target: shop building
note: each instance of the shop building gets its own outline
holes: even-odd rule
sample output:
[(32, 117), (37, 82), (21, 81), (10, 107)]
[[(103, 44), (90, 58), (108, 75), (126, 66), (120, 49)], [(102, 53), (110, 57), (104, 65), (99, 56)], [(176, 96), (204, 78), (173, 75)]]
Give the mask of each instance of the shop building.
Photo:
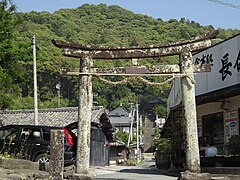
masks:
[[(213, 146), (217, 147), (219, 156), (231, 153), (229, 146), (229, 139), (234, 135), (239, 135), (240, 98), (240, 35), (236, 35), (203, 51), (197, 53), (193, 55), (193, 64), (200, 66), (204, 64), (211, 64), (211, 72), (198, 73), (194, 75), (195, 81), (196, 81), (195, 88), (197, 110), (198, 132), (200, 152), (200, 156), (204, 156), (204, 150), (209, 146)], [(174, 137), (175, 144), (179, 147), (175, 153), (175, 159), (184, 153), (184, 122), (182, 116), (182, 99), (180, 79), (176, 79), (173, 83), (167, 104), (168, 114), (165, 125), (162, 131), (162, 137)]]

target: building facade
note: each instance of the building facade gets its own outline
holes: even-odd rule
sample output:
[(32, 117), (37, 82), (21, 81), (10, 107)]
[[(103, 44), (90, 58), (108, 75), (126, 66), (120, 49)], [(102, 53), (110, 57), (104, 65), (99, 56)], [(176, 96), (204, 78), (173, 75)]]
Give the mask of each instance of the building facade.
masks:
[[(109, 115), (108, 113), (111, 122), (115, 128), (116, 132), (120, 131), (128, 133), (130, 133), (131, 128), (131, 124), (133, 125), (133, 120), (131, 115), (129, 111), (125, 108), (121, 106), (120, 106), (109, 112)], [(133, 126), (133, 132), (135, 132), (135, 127)]]
[[(229, 153), (229, 139), (234, 135), (239, 135), (240, 97), (240, 35), (235, 36), (230, 38), (205, 50), (193, 55), (193, 64), (201, 66), (203, 64), (211, 64), (211, 72), (199, 73), (194, 76), (196, 82), (195, 87), (197, 111), (198, 137), (200, 149), (200, 156), (205, 156), (204, 151), (209, 145), (217, 147), (219, 155), (224, 155)], [(163, 136), (168, 137), (179, 137), (179, 142), (184, 142), (184, 122), (182, 116), (182, 99), (180, 79), (176, 79), (173, 83), (171, 91), (168, 100), (168, 116), (164, 127), (162, 133)], [(176, 154), (181, 154), (181, 151), (184, 151), (184, 145), (180, 146), (181, 150)], [(178, 132), (177, 128), (183, 130)]]

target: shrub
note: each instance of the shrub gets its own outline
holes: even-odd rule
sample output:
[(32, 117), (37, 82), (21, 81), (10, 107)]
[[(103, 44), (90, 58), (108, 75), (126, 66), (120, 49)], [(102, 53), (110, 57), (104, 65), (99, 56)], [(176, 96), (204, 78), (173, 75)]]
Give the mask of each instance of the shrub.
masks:
[(232, 135), (229, 140), (229, 145), (234, 146), (240, 146), (240, 136), (238, 135)]

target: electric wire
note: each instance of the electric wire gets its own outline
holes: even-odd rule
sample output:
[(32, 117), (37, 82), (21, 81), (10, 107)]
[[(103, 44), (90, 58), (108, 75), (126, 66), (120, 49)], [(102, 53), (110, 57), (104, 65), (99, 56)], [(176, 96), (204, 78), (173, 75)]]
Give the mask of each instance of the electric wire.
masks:
[(222, 5), (237, 9), (240, 9), (240, 5), (236, 5), (231, 3), (223, 2), (225, 1), (215, 0), (208, 0), (208, 1)]

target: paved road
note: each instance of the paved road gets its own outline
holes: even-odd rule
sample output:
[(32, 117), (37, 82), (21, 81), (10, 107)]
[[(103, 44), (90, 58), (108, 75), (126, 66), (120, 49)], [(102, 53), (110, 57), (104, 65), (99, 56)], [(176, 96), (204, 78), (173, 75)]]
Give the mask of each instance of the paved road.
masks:
[(178, 177), (171, 176), (166, 174), (166, 175), (161, 171), (155, 168), (145, 167), (133, 167), (135, 168), (128, 169), (124, 169), (119, 172), (114, 172), (106, 174), (97, 175), (95, 178), (99, 180), (149, 180), (147, 179), (154, 180), (176, 180), (177, 178)]
[(95, 178), (99, 180), (149, 180), (176, 180), (178, 177), (171, 176), (167, 173), (156, 168), (155, 167), (155, 160), (153, 159), (145, 159), (145, 161), (143, 165), (141, 166), (135, 166), (126, 168), (122, 167), (124, 168), (118, 171), (120, 172), (113, 171), (106, 174), (97, 174)]

